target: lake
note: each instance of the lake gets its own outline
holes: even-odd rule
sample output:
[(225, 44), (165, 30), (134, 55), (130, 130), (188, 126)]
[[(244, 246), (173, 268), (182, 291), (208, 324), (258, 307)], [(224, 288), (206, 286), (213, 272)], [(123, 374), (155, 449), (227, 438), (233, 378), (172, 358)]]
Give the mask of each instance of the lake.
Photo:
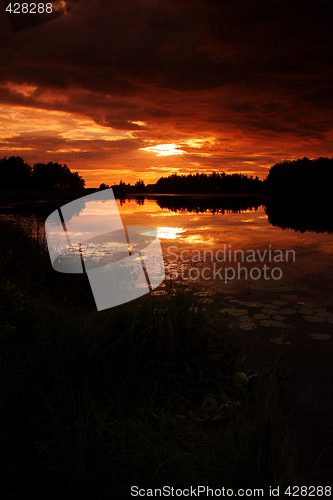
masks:
[[(333, 247), (332, 200), (278, 199), (249, 198), (232, 196), (220, 197), (193, 196), (180, 196), (138, 197), (131, 199), (117, 200), (117, 206), (124, 226), (147, 226), (156, 230), (162, 246), (166, 278), (152, 293), (156, 295), (166, 295), (169, 283), (174, 287), (195, 288), (198, 300), (198, 307), (217, 312), (231, 320), (238, 335), (243, 352), (254, 350), (256, 354), (252, 360), (254, 369), (263, 372), (281, 349), (285, 349), (291, 373), (284, 381), (284, 391), (282, 395), (282, 407), (288, 413), (298, 404), (290, 424), (290, 433), (298, 448), (299, 461), (322, 451), (329, 434), (333, 432), (332, 364), (333, 282)], [(0, 209), (0, 218), (24, 226), (31, 234), (44, 236), (44, 220), (58, 207), (64, 205), (64, 200), (45, 200), (40, 202), (10, 203)], [(93, 251), (101, 257), (105, 247), (99, 243)], [(95, 207), (95, 213), (104, 214), (106, 205), (100, 202), (100, 207)], [(319, 431), (308, 442), (308, 429)]]
[[(148, 226), (157, 230), (162, 247), (167, 279), (186, 281), (195, 286), (210, 287), (213, 282), (223, 290), (235, 291), (244, 288), (269, 290), (278, 289), (283, 293), (292, 293), (301, 301), (314, 301), (319, 308), (333, 308), (333, 234), (333, 225), (330, 220), (332, 210), (331, 201), (315, 200), (263, 200), (259, 198), (229, 197), (208, 197), (194, 196), (170, 196), (116, 200), (124, 226)], [(43, 200), (45, 201), (9, 204), (1, 209), (0, 218), (21, 224), (32, 234), (44, 234), (44, 220), (57, 207), (64, 204), (64, 200)], [(100, 253), (104, 251), (102, 247), (96, 250)]]

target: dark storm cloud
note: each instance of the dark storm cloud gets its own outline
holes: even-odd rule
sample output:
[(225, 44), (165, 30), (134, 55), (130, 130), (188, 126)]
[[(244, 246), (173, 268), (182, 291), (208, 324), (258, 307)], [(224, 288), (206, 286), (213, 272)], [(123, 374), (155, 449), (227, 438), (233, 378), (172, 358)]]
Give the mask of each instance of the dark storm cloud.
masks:
[[(39, 135), (32, 133), (21, 134), (13, 138), (6, 138), (2, 140), (7, 146), (13, 149), (17, 148), (28, 149), (33, 145), (34, 149), (41, 151), (49, 150), (50, 149), (54, 151), (69, 149), (91, 151), (95, 152), (106, 146), (106, 141), (95, 139), (87, 141), (83, 140), (69, 140), (57, 134), (55, 134), (51, 137), (47, 131), (44, 134), (39, 132)], [(107, 146), (109, 150), (117, 150), (121, 148), (122, 151), (128, 151), (137, 149), (138, 145), (136, 141), (129, 139), (123, 139), (121, 140), (107, 141)]]
[[(285, 155), (290, 154), (290, 142), (298, 140), (322, 141), (322, 154), (328, 155), (333, 113), (332, 73), (333, 69), (333, 38), (331, 26), (331, 1), (244, 0), (127, 0), (81, 0), (74, 9), (52, 22), (13, 34), (3, 12), (0, 24), (3, 28), (0, 38), (0, 102), (8, 105), (73, 113), (94, 120), (97, 124), (123, 131), (132, 131), (135, 138), (144, 133), (147, 141), (170, 141), (203, 134), (244, 142), (244, 151), (265, 150), (264, 144), (272, 141), (271, 151), (278, 151), (286, 141)], [(27, 94), (16, 88), (25, 84), (32, 88)], [(244, 157), (237, 149), (237, 157)]]
[(81, 0), (74, 10), (51, 23), (14, 35), (8, 33), (2, 40), (2, 63), (1, 79), (22, 82), (27, 80), (39, 86), (57, 89), (81, 88), (94, 92), (127, 95), (140, 90), (140, 85), (153, 85), (180, 90), (197, 90), (242, 83), (260, 90), (265, 88), (268, 83), (288, 89), (299, 88), (309, 88), (314, 83), (312, 79), (316, 73), (318, 79), (330, 76), (332, 60), (332, 32), (327, 8), (331, 9), (329, 2), (261, 1), (162, 1), (106, 1), (92, 2), (90, 8), (88, 0)]

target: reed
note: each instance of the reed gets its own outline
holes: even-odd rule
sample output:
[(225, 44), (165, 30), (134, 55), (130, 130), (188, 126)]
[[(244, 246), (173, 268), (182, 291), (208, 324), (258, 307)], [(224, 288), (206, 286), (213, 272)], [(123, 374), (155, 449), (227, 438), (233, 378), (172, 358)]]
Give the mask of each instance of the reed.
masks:
[[(132, 484), (144, 488), (156, 488), (166, 485), (183, 488), (205, 485), (215, 488), (264, 488), (297, 484), (297, 473), (284, 431), (283, 419), (278, 412), (278, 387), (273, 378), (258, 387), (239, 359), (232, 330), (227, 320), (218, 314), (203, 311), (192, 292), (172, 284), (165, 296), (146, 296), (113, 309), (97, 312), (85, 276), (62, 275), (52, 270), (44, 242), (32, 239), (19, 229), (0, 224), (0, 232), (2, 236), (0, 281), (1, 313), (0, 339), (1, 357), (0, 420), (0, 494), (5, 495), (62, 495), (66, 492), (73, 498), (129, 498)], [(243, 385), (236, 383), (238, 370), (243, 370), (249, 382)]]

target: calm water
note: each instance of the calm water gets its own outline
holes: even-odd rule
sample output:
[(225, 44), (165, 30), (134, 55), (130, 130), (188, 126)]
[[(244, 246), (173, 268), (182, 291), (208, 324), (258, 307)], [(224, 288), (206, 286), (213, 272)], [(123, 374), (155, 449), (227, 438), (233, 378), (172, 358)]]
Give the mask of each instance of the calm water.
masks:
[[(148, 226), (157, 230), (162, 247), (167, 279), (184, 280), (192, 284), (210, 288), (214, 282), (222, 290), (228, 289), (232, 293), (251, 282), (250, 287), (266, 290), (280, 287), (283, 292), (292, 292), (299, 300), (314, 301), (320, 307), (333, 309), (333, 266), (332, 262), (333, 238), (330, 217), (330, 205), (322, 205), (317, 201), (311, 205), (307, 202), (277, 202), (263, 205), (255, 199), (233, 198), (218, 199), (168, 196), (157, 199), (116, 200), (124, 226)], [(44, 201), (27, 204), (11, 204), (2, 210), (1, 218), (20, 223), (30, 232), (43, 234), (45, 218), (58, 206), (53, 202)], [(62, 200), (58, 205), (64, 205)]]
[[(297, 406), (289, 425), (290, 437), (298, 444), (301, 458), (309, 455), (316, 456), (323, 450), (329, 435), (333, 433), (332, 363), (333, 283), (333, 241), (331, 216), (333, 212), (331, 202), (313, 201), (258, 201), (228, 198), (223, 200), (203, 198), (170, 196), (157, 199), (116, 201), (124, 226), (148, 226), (157, 230), (162, 247), (167, 280), (198, 288), (198, 304), (228, 314), (237, 329), (238, 337), (245, 350), (256, 353), (251, 360), (256, 369), (270, 369), (272, 360), (280, 350), (282, 338), (287, 339), (286, 354), (289, 363), (286, 373), (292, 370), (284, 382), (281, 403), (286, 416)], [(26, 205), (12, 205), (2, 210), (1, 218), (22, 224), (31, 234), (44, 233), (44, 220), (58, 207), (54, 203), (43, 202)], [(162, 284), (151, 293), (166, 294), (166, 283)], [(97, 253), (104, 251), (102, 245), (95, 248)], [(100, 206), (100, 214), (104, 213), (105, 204)], [(95, 206), (94, 218), (99, 210)], [(309, 435), (309, 429), (317, 431)], [(238, 276), (238, 267), (242, 268)]]

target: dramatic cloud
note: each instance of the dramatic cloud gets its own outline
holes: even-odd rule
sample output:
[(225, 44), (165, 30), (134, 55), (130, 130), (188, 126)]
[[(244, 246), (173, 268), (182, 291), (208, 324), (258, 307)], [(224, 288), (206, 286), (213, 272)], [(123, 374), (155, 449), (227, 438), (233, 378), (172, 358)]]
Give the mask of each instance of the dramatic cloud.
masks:
[(209, 171), (243, 172), (264, 178), (270, 166), (278, 161), (303, 157), (332, 156), (333, 95), (332, 91), (333, 45), (329, 2), (238, 0), (188, 0), (178, 1), (142, 0), (138, 1), (80, 0), (76, 7), (53, 21), (24, 31), (12, 33), (4, 8), (0, 16), (0, 121), (1, 156), (19, 155), (32, 164), (38, 161), (58, 161), (81, 173), (91, 187), (103, 182), (130, 182), (142, 178), (147, 182), (154, 182), (161, 176), (173, 172)]

